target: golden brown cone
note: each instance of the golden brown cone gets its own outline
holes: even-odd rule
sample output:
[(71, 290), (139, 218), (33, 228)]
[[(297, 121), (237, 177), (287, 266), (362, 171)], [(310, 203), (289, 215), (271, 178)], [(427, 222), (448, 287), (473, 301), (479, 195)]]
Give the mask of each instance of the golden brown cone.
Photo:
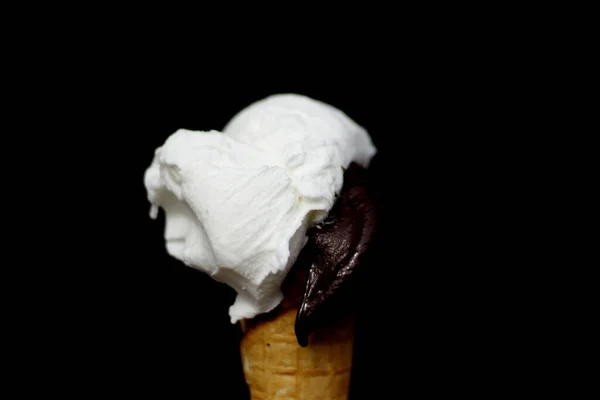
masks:
[(252, 400), (343, 400), (348, 399), (353, 350), (354, 332), (354, 318), (350, 316), (332, 322), (327, 326), (321, 327), (310, 335), (308, 347), (300, 347), (295, 336), (294, 325), (298, 307), (294, 307), (284, 301), (275, 312), (269, 313), (268, 317), (242, 321), (243, 337), (241, 341), (241, 353), (244, 375), (249, 387)]

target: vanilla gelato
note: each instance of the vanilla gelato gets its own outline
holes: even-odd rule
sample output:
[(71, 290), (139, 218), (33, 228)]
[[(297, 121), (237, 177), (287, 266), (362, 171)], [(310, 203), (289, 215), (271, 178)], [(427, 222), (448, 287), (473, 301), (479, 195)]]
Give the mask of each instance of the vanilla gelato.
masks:
[(222, 131), (192, 131), (181, 129), (171, 135), (156, 151), (152, 163), (145, 173), (144, 180), (151, 206), (151, 217), (156, 218), (159, 206), (165, 210), (165, 240), (168, 253), (188, 265), (210, 274), (213, 278), (234, 288), (238, 295), (229, 312), (232, 323), (272, 310), (282, 299), (281, 284), (306, 242), (306, 230), (326, 217), (343, 185), (343, 171), (352, 161), (366, 168), (376, 151), (367, 132), (338, 109), (307, 97), (293, 94), (273, 95), (252, 104), (237, 114)]

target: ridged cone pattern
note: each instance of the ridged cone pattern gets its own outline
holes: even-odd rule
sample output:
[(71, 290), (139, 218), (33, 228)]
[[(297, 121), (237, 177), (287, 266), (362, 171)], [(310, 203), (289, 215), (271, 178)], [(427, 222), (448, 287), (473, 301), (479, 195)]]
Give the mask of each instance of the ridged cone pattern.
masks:
[(244, 333), (241, 343), (241, 355), (245, 379), (249, 386), (252, 400), (347, 400), (349, 393), (349, 387), (352, 362), (354, 334), (354, 320), (350, 317), (338, 321), (311, 334), (308, 346), (303, 348), (298, 344), (294, 330), (297, 309), (288, 309), (276, 313), (271, 319), (258, 321), (243, 321), (242, 326)]

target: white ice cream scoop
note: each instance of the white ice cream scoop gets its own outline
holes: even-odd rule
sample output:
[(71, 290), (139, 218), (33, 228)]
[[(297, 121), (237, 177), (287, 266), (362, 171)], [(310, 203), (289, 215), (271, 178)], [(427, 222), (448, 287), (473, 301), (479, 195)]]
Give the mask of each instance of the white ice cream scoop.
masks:
[(144, 181), (152, 207), (151, 216), (155, 219), (159, 206), (166, 211), (165, 238), (168, 253), (190, 266), (210, 274), (215, 280), (226, 283), (237, 291), (238, 295), (229, 311), (232, 323), (272, 310), (282, 300), (281, 283), (306, 242), (306, 230), (323, 219), (331, 208), (343, 184), (343, 170), (353, 161), (366, 168), (376, 151), (366, 131), (337, 109), (307, 97), (293, 94), (282, 94), (268, 97), (245, 108), (230, 121), (222, 132), (178, 130), (155, 152), (154, 160), (145, 173)]

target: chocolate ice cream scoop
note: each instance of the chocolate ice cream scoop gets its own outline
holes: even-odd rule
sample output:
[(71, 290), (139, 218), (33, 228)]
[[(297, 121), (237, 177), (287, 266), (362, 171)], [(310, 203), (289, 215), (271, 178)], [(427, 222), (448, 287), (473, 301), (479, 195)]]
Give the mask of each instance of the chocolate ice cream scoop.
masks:
[(308, 344), (308, 336), (321, 323), (347, 310), (340, 309), (345, 303), (343, 297), (350, 295), (357, 289), (353, 283), (356, 273), (365, 265), (365, 257), (374, 237), (376, 216), (375, 211), (375, 202), (369, 190), (366, 170), (353, 162), (344, 173), (344, 186), (335, 204), (324, 221), (307, 232), (309, 239), (297, 262), (297, 274), (302, 274), (308, 268), (305, 289), (295, 323), (295, 331), (298, 342), (303, 347)]

